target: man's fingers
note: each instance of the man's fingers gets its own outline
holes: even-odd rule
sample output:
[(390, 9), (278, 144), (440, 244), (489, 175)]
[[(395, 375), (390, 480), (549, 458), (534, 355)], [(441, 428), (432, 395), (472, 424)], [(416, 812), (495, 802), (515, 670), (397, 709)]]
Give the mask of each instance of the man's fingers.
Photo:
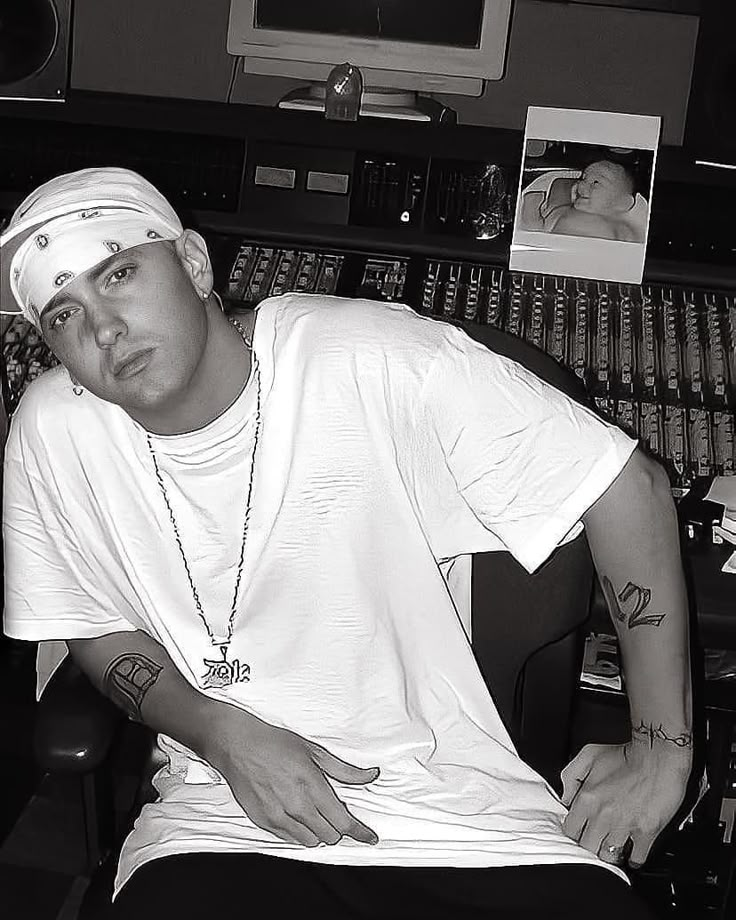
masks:
[(601, 860), (610, 864), (621, 866), (626, 865), (632, 847), (631, 838), (627, 836), (610, 834), (606, 836), (602, 841), (598, 850), (598, 854)]
[(301, 819), (297, 819), (285, 812), (271, 825), (259, 825), (284, 840), (291, 843), (297, 843), (307, 847), (314, 847), (319, 844), (320, 838), (308, 827), (303, 823)]
[(597, 753), (598, 745), (589, 744), (585, 746), (561, 772), (560, 776), (563, 786), (563, 792), (561, 798), (563, 804), (569, 807), (582, 786), (592, 767)]
[(354, 816), (335, 792), (327, 778), (323, 776), (323, 781), (313, 793), (313, 799), (315, 806), (330, 824), (344, 835), (349, 836), (358, 841), (373, 844), (377, 842), (378, 838), (374, 831)]
[(583, 814), (572, 810), (566, 817), (563, 823), (563, 830), (566, 835), (572, 839), (579, 842), (582, 835), (587, 825), (588, 821), (587, 817)]
[(644, 865), (648, 857), (656, 837), (649, 835), (637, 835), (633, 838), (633, 845), (629, 859), (629, 864), (633, 869), (637, 869)]
[(564, 770), (561, 776), (563, 787), (561, 798), (562, 803), (569, 808), (573, 804), (574, 800), (581, 788), (583, 783), (583, 779), (576, 777), (574, 770), (566, 774)]
[(349, 828), (346, 834), (359, 842), (366, 843), (372, 845), (377, 843), (379, 838), (373, 830), (349, 812), (350, 822)]
[(376, 766), (362, 768), (345, 761), (318, 745), (310, 743), (309, 748), (314, 760), (323, 772), (339, 782), (358, 785), (374, 781), (378, 776), (381, 770)]
[(307, 826), (310, 831), (317, 837), (320, 842), (330, 845), (334, 845), (340, 840), (343, 835), (342, 831), (334, 826), (332, 822), (315, 807), (309, 810), (309, 813), (302, 816), (292, 814), (291, 817)]

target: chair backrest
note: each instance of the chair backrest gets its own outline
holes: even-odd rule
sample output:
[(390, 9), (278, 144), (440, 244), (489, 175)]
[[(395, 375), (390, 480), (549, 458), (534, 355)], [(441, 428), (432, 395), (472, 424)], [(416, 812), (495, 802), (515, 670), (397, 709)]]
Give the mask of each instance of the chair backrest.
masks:
[[(539, 570), (530, 576), (508, 552), (474, 554), (473, 560), (472, 597), (472, 646), (482, 674), (520, 755), (555, 787), (559, 788), (559, 772), (568, 760), (572, 710), (580, 672), (584, 643), (582, 626), (588, 618), (595, 571), (585, 537), (583, 533), (574, 540), (558, 548)], [(591, 407), (582, 381), (544, 352), (524, 340), (494, 328), (470, 323), (462, 325), (470, 336), (495, 352), (511, 358), (585, 406)]]

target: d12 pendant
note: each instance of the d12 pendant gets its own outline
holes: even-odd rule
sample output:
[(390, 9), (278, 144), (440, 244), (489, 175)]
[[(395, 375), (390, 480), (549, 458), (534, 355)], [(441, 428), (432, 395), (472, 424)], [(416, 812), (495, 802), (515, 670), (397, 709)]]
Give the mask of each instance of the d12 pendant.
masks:
[(230, 686), (235, 683), (246, 682), (250, 681), (250, 666), (246, 664), (241, 664), (237, 658), (230, 663), (227, 659), (228, 648), (224, 644), (220, 648), (223, 657), (222, 661), (202, 659), (207, 670), (203, 677), (203, 689), (213, 688), (218, 689)]

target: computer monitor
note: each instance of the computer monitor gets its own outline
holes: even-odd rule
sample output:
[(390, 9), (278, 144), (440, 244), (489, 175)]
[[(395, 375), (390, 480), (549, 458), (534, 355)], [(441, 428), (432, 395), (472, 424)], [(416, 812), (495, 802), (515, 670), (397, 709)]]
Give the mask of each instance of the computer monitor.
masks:
[[(366, 91), (405, 91), (425, 93), (456, 93), (475, 96), (481, 95), (485, 80), (498, 80), (503, 76), (512, 0), (333, 0), (231, 0), (227, 46), (228, 53), (244, 57), (244, 72), (302, 79), (323, 84), (333, 67), (347, 61), (360, 69)], [(305, 99), (304, 104), (290, 107), (319, 107)], [(311, 93), (313, 100), (320, 98), (319, 87)]]

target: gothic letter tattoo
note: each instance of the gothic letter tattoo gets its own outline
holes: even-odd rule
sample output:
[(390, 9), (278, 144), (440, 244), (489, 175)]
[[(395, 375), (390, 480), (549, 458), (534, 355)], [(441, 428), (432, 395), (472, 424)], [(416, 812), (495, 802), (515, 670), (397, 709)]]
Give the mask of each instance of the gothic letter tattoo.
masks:
[(668, 736), (661, 724), (656, 729), (653, 724), (646, 725), (642, 719), (641, 724), (633, 729), (632, 733), (640, 738), (648, 740), (650, 749), (653, 748), (655, 740), (658, 740), (671, 743), (680, 748), (687, 748), (692, 747), (693, 742), (692, 733), (688, 732), (684, 732), (677, 736)]
[(154, 684), (163, 668), (148, 657), (136, 653), (122, 654), (109, 663), (103, 677), (103, 688), (106, 695), (135, 721), (142, 722), (141, 707), (145, 695)]
[[(651, 598), (651, 590), (629, 582), (617, 596), (611, 581), (607, 576), (602, 576), (601, 581), (602, 588), (607, 601), (617, 620), (627, 625), (629, 629), (642, 625), (646, 625), (658, 627), (665, 618), (666, 613), (649, 614), (645, 615), (644, 612), (648, 606)], [(621, 608), (629, 602), (629, 610)]]

